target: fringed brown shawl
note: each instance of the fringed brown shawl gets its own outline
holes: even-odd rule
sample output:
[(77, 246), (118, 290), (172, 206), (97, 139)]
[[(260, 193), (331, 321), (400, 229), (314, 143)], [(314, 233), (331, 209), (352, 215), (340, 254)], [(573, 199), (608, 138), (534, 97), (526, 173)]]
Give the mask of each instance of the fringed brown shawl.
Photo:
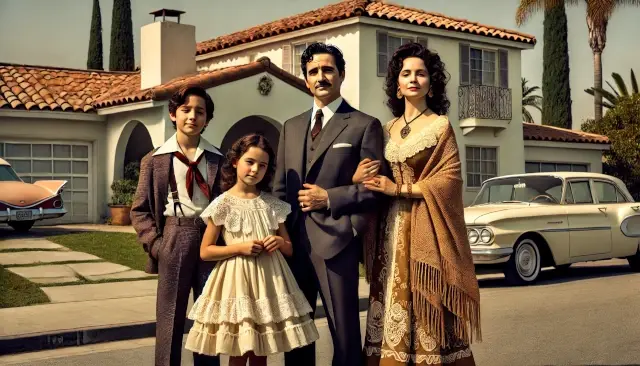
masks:
[[(443, 307), (449, 310), (454, 316), (453, 330), (456, 337), (471, 344), (475, 335), (476, 340), (481, 340), (480, 313), (480, 295), (474, 266), (468, 241), (464, 217), (463, 194), (463, 184), (457, 143), (452, 127), (447, 123), (431, 156), (417, 179), (417, 184), (420, 188), (424, 199), (414, 199), (411, 215), (410, 258), (410, 278), (414, 312), (428, 325), (430, 334), (440, 340), (443, 346), (447, 346), (450, 340), (446, 337)], [(383, 230), (369, 230), (364, 238), (365, 248), (364, 258), (367, 280), (371, 281), (372, 276), (373, 250), (371, 243), (375, 246), (382, 246)], [(371, 220), (384, 227), (384, 214), (378, 220)]]

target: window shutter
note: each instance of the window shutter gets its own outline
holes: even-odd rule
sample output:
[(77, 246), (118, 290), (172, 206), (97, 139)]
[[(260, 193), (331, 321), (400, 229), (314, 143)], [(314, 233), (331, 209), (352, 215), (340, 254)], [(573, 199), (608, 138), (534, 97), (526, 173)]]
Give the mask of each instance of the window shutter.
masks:
[(416, 42), (422, 45), (426, 48), (428, 48), (428, 42), (427, 38), (423, 37), (417, 37), (417, 41)]
[(466, 85), (470, 83), (470, 48), (469, 44), (460, 44), (459, 48), (460, 50), (460, 85)]
[(509, 80), (508, 61), (508, 51), (505, 49), (498, 49), (499, 57), (499, 86), (502, 88), (509, 88), (508, 78)]
[(292, 52), (291, 45), (289, 44), (285, 44), (282, 48), (282, 69), (285, 71), (293, 74), (292, 67)]
[(388, 51), (387, 53), (388, 43), (387, 34), (382, 32), (376, 32), (377, 40), (377, 73), (380, 77), (386, 73), (388, 65)]

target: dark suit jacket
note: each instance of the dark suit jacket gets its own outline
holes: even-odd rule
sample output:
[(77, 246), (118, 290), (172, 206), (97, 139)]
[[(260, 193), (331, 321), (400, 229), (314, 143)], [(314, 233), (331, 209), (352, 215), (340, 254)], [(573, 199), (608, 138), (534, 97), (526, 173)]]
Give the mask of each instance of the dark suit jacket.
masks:
[[(163, 213), (168, 202), (168, 177), (172, 154), (167, 154), (152, 156), (156, 148), (145, 156), (141, 162), (139, 180), (130, 214), (132, 225), (137, 233), (138, 239), (149, 256), (145, 272), (152, 274), (158, 274), (157, 253), (161, 245), (165, 219)], [(218, 173), (223, 157), (205, 149), (204, 154), (207, 161), (207, 180), (214, 199), (219, 193), (219, 178), (221, 174)]]
[[(364, 233), (366, 221), (364, 213), (377, 208), (384, 195), (367, 190), (363, 185), (352, 185), (352, 178), (360, 161), (367, 157), (382, 162), (380, 174), (387, 175), (389, 170), (383, 155), (384, 144), (382, 126), (379, 120), (355, 109), (344, 100), (332, 118), (325, 126), (321, 140), (315, 152), (315, 160), (311, 163), (308, 171), (304, 174), (306, 142), (307, 133), (310, 127), (311, 109), (285, 122), (280, 135), (273, 192), (275, 196), (291, 204), (292, 212), (287, 221), (288, 228), (295, 235), (303, 224), (313, 252), (326, 259), (334, 257), (354, 240), (353, 228), (361, 238)], [(304, 188), (303, 183), (315, 184), (327, 190), (331, 208), (305, 213), (300, 210), (298, 199), (298, 191)], [(350, 147), (332, 147), (336, 144), (350, 144)]]

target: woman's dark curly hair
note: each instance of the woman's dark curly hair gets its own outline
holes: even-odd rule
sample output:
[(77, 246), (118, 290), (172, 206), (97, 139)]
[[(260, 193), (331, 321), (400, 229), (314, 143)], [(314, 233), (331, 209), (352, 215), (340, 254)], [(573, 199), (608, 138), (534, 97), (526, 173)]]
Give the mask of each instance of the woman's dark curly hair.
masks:
[(446, 92), (446, 86), (449, 74), (445, 69), (445, 65), (438, 54), (430, 51), (422, 45), (418, 43), (409, 43), (401, 46), (394, 53), (388, 65), (388, 69), (384, 89), (388, 97), (387, 104), (396, 118), (403, 115), (405, 107), (405, 100), (397, 98), (398, 80), (405, 59), (411, 57), (417, 57), (423, 60), (429, 74), (429, 81), (433, 97), (426, 96), (428, 108), (438, 115), (446, 115), (450, 106), (450, 102), (447, 97)]
[(233, 164), (237, 162), (251, 147), (256, 147), (265, 151), (269, 157), (269, 161), (264, 178), (256, 186), (258, 190), (270, 192), (270, 187), (275, 170), (275, 154), (273, 149), (268, 141), (264, 136), (257, 134), (248, 134), (235, 141), (227, 153), (226, 158), (221, 168), (221, 178), (220, 185), (222, 193), (227, 191), (237, 183), (237, 171)]

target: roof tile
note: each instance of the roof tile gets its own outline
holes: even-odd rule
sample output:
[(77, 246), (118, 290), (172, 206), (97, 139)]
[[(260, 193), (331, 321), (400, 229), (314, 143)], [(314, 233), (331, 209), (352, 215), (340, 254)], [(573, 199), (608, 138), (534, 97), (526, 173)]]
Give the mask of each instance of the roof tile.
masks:
[(530, 123), (523, 123), (523, 134), (524, 140), (550, 141), (559, 142), (584, 143), (605, 144), (611, 144), (607, 136), (599, 135), (576, 130), (566, 129), (556, 127), (547, 125), (541, 125)]
[(196, 55), (199, 55), (231, 47), (240, 44), (322, 24), (330, 23), (338, 20), (361, 16), (415, 24), (435, 28), (464, 32), (530, 44), (535, 44), (536, 40), (534, 36), (512, 30), (498, 28), (462, 19), (455, 18), (440, 14), (419, 9), (406, 7), (376, 0), (346, 0), (289, 17), (267, 23), (198, 43)]

